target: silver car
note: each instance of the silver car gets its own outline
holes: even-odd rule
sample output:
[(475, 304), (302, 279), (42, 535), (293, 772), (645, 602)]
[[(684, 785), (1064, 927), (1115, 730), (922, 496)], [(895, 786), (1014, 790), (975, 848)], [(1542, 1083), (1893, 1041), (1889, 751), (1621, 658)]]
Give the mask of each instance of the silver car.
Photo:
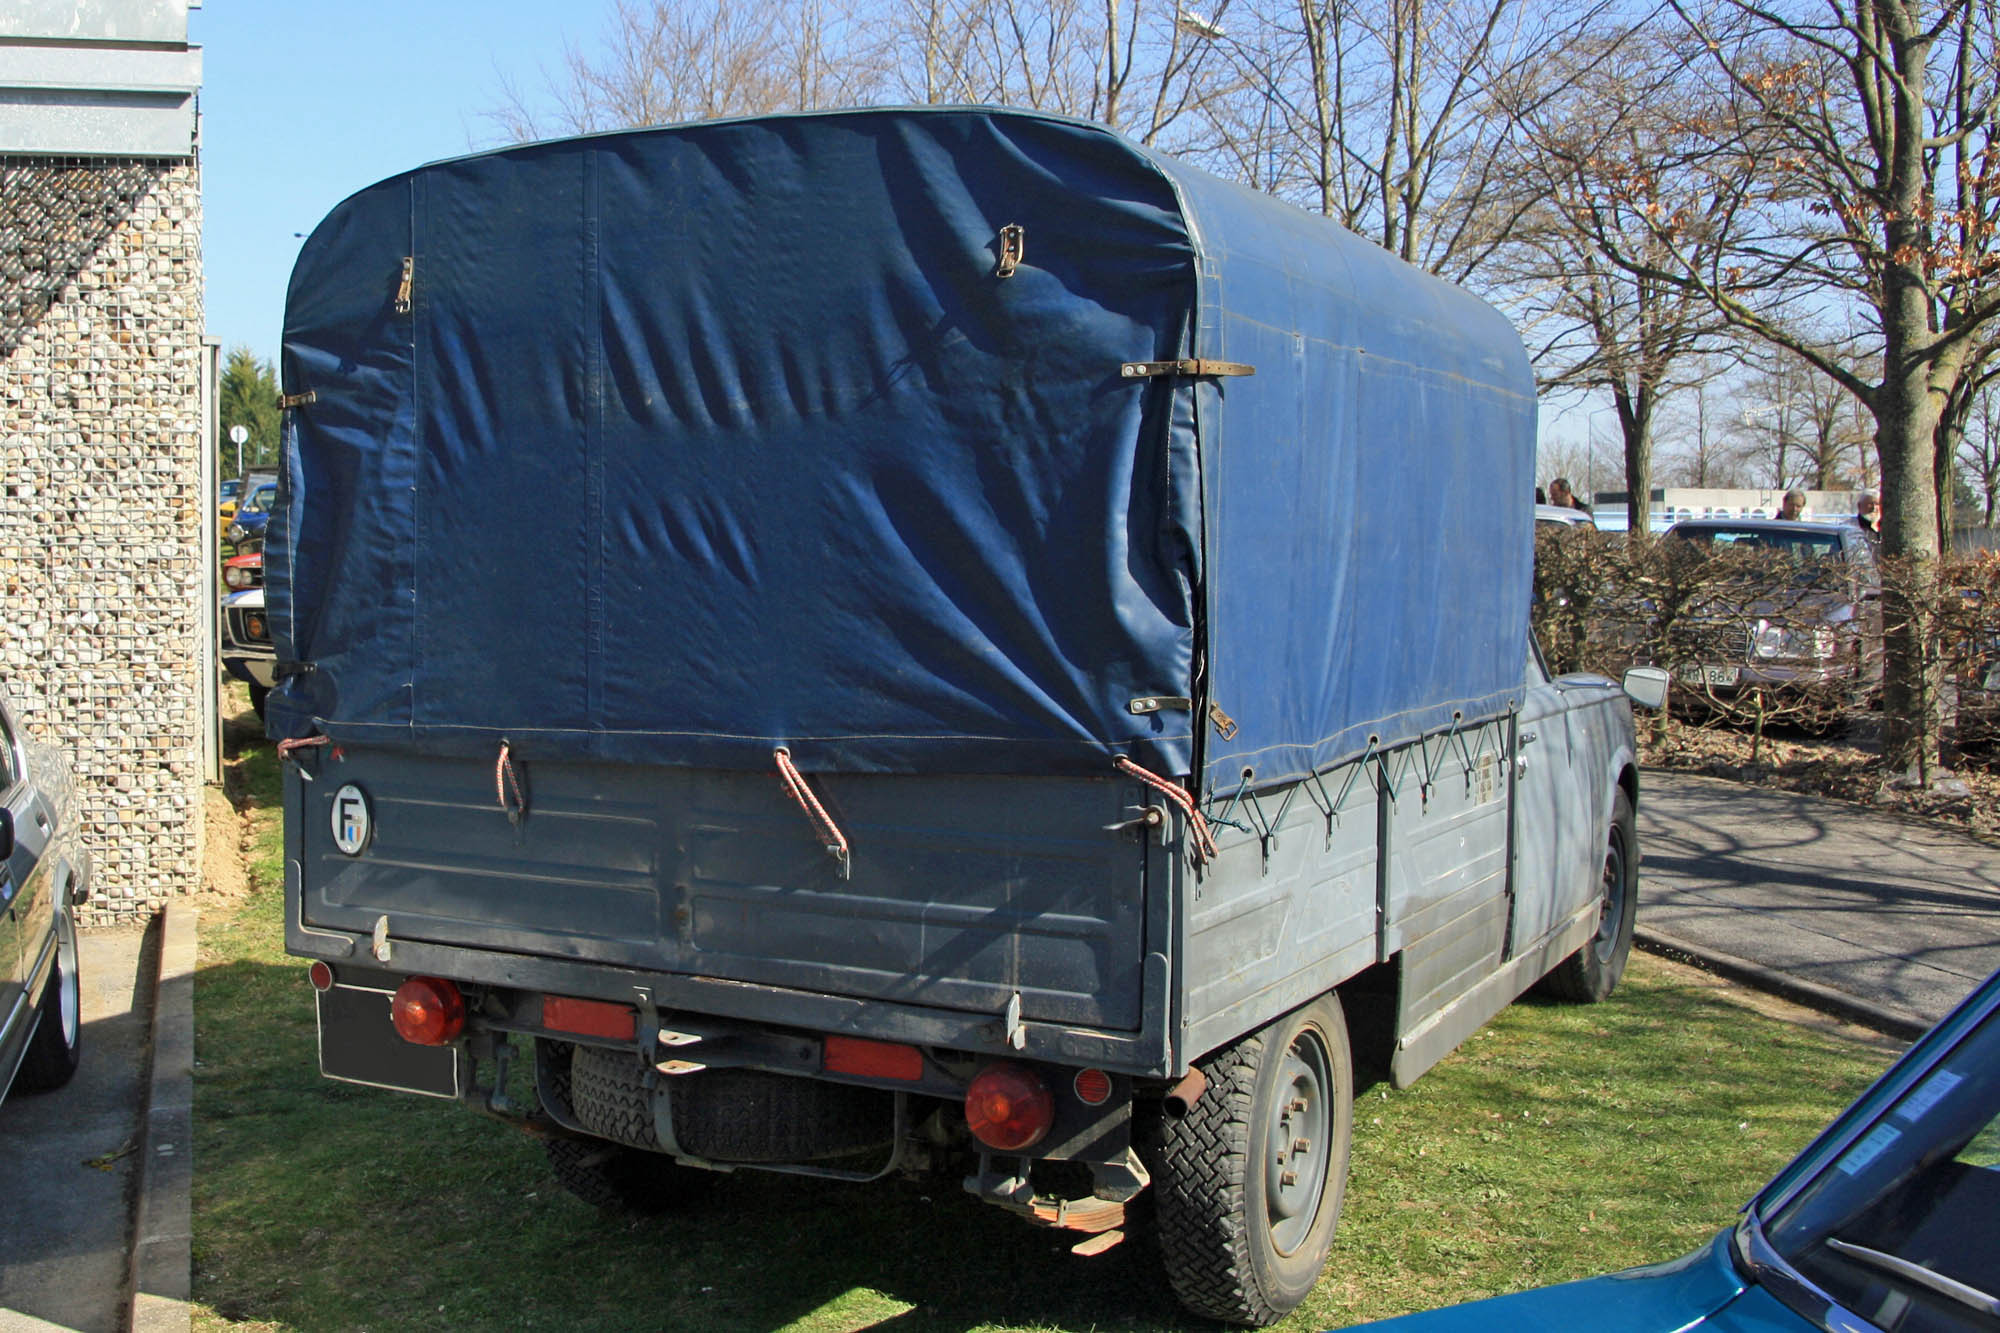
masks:
[(74, 908), (88, 899), (91, 863), (80, 837), (79, 805), (73, 776), (65, 758), (52, 747), (27, 740), (4, 697), (0, 697), (0, 1054), (0, 1099), (11, 1089), (39, 1092), (67, 1084), (78, 1066), (80, 1054), (80, 993)]

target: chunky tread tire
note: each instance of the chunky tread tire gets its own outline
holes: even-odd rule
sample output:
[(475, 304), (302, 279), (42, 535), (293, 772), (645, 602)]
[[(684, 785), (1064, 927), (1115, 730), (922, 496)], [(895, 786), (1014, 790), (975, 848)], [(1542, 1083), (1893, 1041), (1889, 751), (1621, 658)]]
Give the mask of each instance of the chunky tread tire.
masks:
[[(1152, 1168), (1159, 1244), (1168, 1279), (1180, 1301), (1198, 1315), (1258, 1327), (1276, 1322), (1303, 1300), (1317, 1281), (1331, 1245), (1344, 1191), (1352, 1126), (1352, 1064), (1344, 1019), (1337, 998), (1327, 995), (1199, 1062), (1209, 1086), (1181, 1120), (1163, 1119)], [(1324, 1176), (1305, 1235), (1287, 1254), (1279, 1251), (1267, 1209), (1269, 1141), (1279, 1097), (1293, 1094), (1285, 1070), (1295, 1042), (1317, 1041), (1326, 1065)]]
[[(894, 1135), (894, 1094), (883, 1090), (741, 1069), (719, 1069), (661, 1079), (672, 1102), (674, 1134), (682, 1154), (724, 1163), (804, 1162), (842, 1156), (887, 1144)], [(578, 1045), (570, 1062), (569, 1093), (577, 1122), (592, 1133), (611, 1141), (654, 1152), (663, 1151), (656, 1129), (651, 1093), (644, 1087), (644, 1073), (631, 1052)]]
[(39, 1002), (37, 1023), (16, 1075), (15, 1085), (24, 1092), (52, 1091), (69, 1083), (80, 1065), (81, 1045), (80, 986), (73, 923), (66, 912), (58, 916), (56, 961)]
[(1638, 851), (1635, 814), (1629, 799), (1621, 787), (1615, 797), (1601, 881), (1602, 912), (1598, 932), (1585, 946), (1556, 966), (1542, 981), (1542, 989), (1552, 997), (1574, 1003), (1596, 1003), (1608, 998), (1621, 980), (1631, 952), (1637, 907)]
[(569, 1092), (576, 1121), (592, 1133), (610, 1141), (656, 1153), (663, 1151), (657, 1135), (651, 1095), (644, 1083), (644, 1074), (633, 1052), (578, 1045), (570, 1061)]
[(670, 1085), (675, 1136), (686, 1153), (720, 1162), (761, 1163), (806, 1162), (844, 1156), (888, 1144), (895, 1134), (895, 1094), (884, 1090), (742, 1069), (720, 1069), (677, 1078)]

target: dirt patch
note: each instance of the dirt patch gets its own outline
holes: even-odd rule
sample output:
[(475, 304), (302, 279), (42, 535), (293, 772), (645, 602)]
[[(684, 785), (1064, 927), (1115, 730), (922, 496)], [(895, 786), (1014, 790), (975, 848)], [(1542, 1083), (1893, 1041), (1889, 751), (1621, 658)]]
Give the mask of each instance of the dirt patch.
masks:
[(221, 703), (224, 755), (221, 784), (203, 789), (204, 845), (200, 897), (212, 904), (230, 905), (244, 900), (254, 888), (248, 870), (250, 844), (255, 832), (253, 821), (269, 813), (245, 807), (248, 798), (241, 770), (245, 749), (262, 741), (262, 723), (251, 708), (243, 686), (230, 682), (222, 692)]
[(243, 820), (222, 787), (210, 786), (204, 789), (203, 803), (204, 835), (201, 886), (202, 897), (235, 902), (247, 896), (250, 886), (245, 867)]
[(1703, 774), (1759, 786), (1836, 799), (1929, 820), (1991, 841), (2000, 842), (2000, 754), (1948, 754), (1947, 781), (1939, 790), (1917, 791), (1894, 785), (1881, 763), (1880, 718), (1872, 716), (1855, 722), (1839, 735), (1819, 738), (1796, 730), (1770, 730), (1760, 739), (1750, 732), (1723, 727), (1671, 724), (1665, 743), (1656, 741), (1650, 721), (1641, 718), (1639, 726), (1644, 762), (1663, 769)]

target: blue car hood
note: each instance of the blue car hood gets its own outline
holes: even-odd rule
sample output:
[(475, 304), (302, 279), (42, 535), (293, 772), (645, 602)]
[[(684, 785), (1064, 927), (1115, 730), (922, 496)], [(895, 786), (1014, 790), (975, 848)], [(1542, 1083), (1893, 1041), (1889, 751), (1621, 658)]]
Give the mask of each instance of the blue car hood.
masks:
[(1574, 1282), (1406, 1316), (1374, 1326), (1399, 1333), (1468, 1333), (1498, 1329), (1567, 1332), (1586, 1327), (1593, 1333), (1681, 1333), (1698, 1328), (1719, 1333), (1749, 1333), (1779, 1326), (1798, 1329), (1799, 1319), (1754, 1288), (1749, 1293), (1762, 1301), (1738, 1302), (1748, 1286), (1730, 1258), (1726, 1231), (1705, 1248), (1679, 1259)]

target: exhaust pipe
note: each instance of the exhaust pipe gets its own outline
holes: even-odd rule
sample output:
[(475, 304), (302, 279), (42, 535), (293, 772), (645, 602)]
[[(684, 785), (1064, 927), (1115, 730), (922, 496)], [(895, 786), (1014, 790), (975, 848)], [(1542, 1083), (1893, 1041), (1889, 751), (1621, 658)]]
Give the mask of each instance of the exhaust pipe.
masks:
[(1191, 1066), (1189, 1070), (1164, 1097), (1162, 1105), (1164, 1113), (1170, 1118), (1177, 1120), (1184, 1118), (1194, 1103), (1200, 1099), (1209, 1084), (1199, 1067)]

